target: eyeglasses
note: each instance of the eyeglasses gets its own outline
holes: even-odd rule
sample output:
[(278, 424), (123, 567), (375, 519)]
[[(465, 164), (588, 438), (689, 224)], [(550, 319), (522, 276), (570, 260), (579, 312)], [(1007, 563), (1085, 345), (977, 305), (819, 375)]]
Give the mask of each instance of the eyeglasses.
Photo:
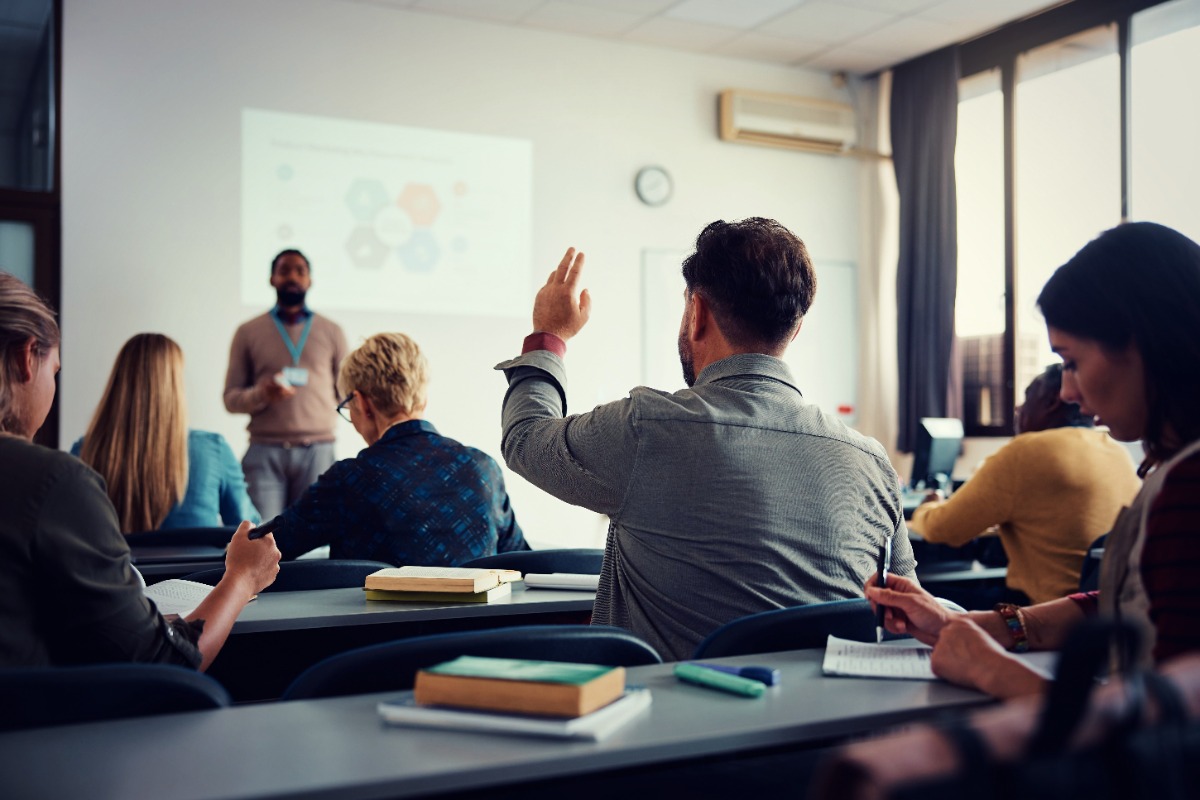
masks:
[(354, 392), (351, 392), (340, 402), (336, 408), (337, 413), (344, 419), (349, 422), (351, 421), (349, 409), (348, 410), (349, 403), (354, 399)]

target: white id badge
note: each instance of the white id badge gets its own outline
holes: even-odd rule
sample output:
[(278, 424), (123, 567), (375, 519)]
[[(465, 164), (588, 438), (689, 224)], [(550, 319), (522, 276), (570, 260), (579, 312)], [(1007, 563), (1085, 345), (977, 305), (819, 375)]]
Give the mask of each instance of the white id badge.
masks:
[(285, 367), (282, 371), (284, 380), (291, 386), (305, 386), (308, 382), (308, 371), (306, 368), (294, 367)]

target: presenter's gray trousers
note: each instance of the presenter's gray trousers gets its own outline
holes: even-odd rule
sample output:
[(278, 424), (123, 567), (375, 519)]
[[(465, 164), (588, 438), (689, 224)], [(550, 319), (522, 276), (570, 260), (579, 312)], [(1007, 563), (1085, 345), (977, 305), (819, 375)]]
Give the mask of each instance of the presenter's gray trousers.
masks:
[(334, 442), (318, 442), (307, 444), (265, 444), (251, 443), (242, 462), (250, 496), (265, 521), (272, 519), (297, 500), (309, 486), (335, 462)]

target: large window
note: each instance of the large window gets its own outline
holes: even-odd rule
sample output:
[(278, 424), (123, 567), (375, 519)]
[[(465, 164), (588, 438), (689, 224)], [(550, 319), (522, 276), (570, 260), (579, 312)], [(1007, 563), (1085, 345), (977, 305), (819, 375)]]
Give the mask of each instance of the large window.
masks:
[(1059, 360), (1050, 350), (1045, 327), (1035, 300), (1051, 274), (1089, 240), (1121, 221), (1120, 67), (1115, 26), (1105, 26), (1023, 53), (1016, 62), (1015, 117), (1015, 185), (1014, 338), (1015, 344), (1013, 402), (1021, 403), (1026, 385), (1049, 364)]
[(1036, 307), (1036, 297), (1052, 272), (1095, 236), (1125, 219), (1154, 219), (1198, 238), (1197, 189), (1200, 184), (1200, 107), (1190, 100), (1191, 77), (1200, 74), (1200, 0), (1179, 0), (1158, 4), (1148, 0), (1115, 1), (1108, 4), (1071, 3), (961, 47), (964, 72), (960, 90), (956, 167), (958, 202), (958, 288), (955, 317), (964, 424), (969, 435), (1011, 435), (1015, 409), (1028, 383), (1057, 357), (1049, 350), (1044, 323)]
[(1171, 3), (1142, 12), (1132, 19), (1131, 159), (1132, 167), (1130, 214), (1133, 219), (1155, 221), (1172, 227), (1200, 242), (1200, 104), (1195, 101), (1195, 80), (1200, 74), (1200, 2)]

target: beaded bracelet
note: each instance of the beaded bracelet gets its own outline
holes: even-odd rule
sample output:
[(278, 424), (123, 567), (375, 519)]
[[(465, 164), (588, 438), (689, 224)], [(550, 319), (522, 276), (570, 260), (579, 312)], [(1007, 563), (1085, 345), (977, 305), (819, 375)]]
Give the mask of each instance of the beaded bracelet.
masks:
[(1029, 651), (1029, 644), (1028, 635), (1020, 609), (1017, 605), (1010, 603), (998, 603), (993, 610), (1001, 616), (1014, 640), (1014, 645), (1008, 649), (1013, 652), (1021, 653)]

